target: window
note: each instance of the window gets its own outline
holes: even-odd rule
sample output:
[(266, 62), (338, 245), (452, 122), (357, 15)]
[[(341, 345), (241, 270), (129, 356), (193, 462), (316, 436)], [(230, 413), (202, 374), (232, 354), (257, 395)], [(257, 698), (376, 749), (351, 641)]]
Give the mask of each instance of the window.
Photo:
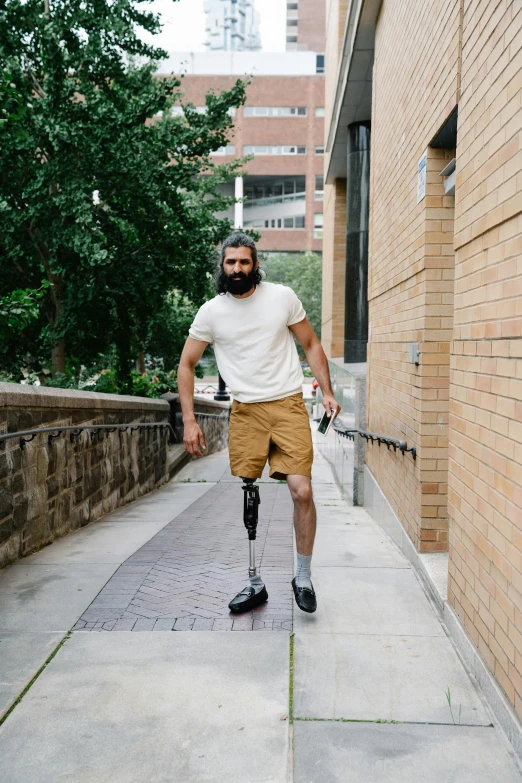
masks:
[(291, 19), (287, 19), (287, 27), (297, 27), (298, 23), (298, 21), (297, 19), (293, 19), (289, 18)]
[(275, 230), (282, 229), (301, 229), (305, 227), (305, 216), (296, 216), (294, 217), (277, 218), (265, 219), (245, 220), (243, 224), (244, 228), (263, 228)]
[(226, 145), (228, 146), (218, 148), (218, 149), (210, 153), (213, 155), (231, 155), (235, 154), (235, 146), (233, 145)]
[(246, 210), (255, 207), (299, 201), (305, 201), (305, 177), (295, 177), (293, 178), (278, 179), (274, 178), (259, 184), (249, 184), (248, 179), (246, 180), (244, 192), (246, 199), (244, 206)]
[(298, 3), (296, 2), (287, 2), (287, 9), (290, 10), (298, 10)]
[(323, 155), (324, 153), (324, 146), (315, 146), (315, 154), (319, 155)]
[[(171, 108), (171, 116), (184, 116), (184, 107), (176, 105)], [(195, 110), (199, 114), (207, 114), (207, 106), (194, 106), (190, 108)], [(234, 111), (235, 113), (235, 108)]]
[(244, 154), (265, 155), (302, 155), (306, 154), (306, 146), (291, 146), (267, 145), (269, 146), (261, 145), (245, 145), (243, 149)]
[(313, 235), (315, 239), (323, 239), (323, 224), (324, 218), (322, 213), (314, 213), (314, 230)]
[(316, 107), (315, 110), (315, 116), (318, 117), (324, 117), (325, 115), (325, 108), (323, 107)]
[(307, 107), (270, 107), (256, 106), (254, 107), (245, 107), (243, 113), (245, 117), (260, 116), (307, 116)]
[(319, 74), (323, 74), (325, 70), (325, 61), (324, 54), (317, 54), (316, 57), (316, 73)]
[(286, 38), (286, 42), (292, 44), (297, 44), (297, 36), (287, 35)]
[(314, 199), (317, 201), (323, 201), (324, 195), (324, 180), (323, 176), (315, 176), (315, 182)]

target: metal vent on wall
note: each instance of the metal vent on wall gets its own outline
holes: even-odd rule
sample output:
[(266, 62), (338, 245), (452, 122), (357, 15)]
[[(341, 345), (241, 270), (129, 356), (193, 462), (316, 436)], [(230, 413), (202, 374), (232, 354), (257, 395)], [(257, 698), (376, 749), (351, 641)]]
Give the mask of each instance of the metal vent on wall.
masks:
[(444, 168), (440, 173), (440, 176), (444, 177), (444, 185), (445, 195), (455, 195), (456, 164), (456, 158), (453, 158)]

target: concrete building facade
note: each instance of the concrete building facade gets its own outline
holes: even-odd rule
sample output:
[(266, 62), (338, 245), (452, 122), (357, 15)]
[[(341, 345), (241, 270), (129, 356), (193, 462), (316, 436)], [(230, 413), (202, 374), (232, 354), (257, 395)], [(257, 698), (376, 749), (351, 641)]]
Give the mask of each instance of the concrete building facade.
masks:
[(519, 719), (522, 715), (522, 51), (522, 6), (513, 0), (498, 3), (444, 0), (425, 3), (418, 0), (327, 0), (323, 311), (323, 344), (329, 356), (345, 366), (366, 360), (367, 384), (366, 429), (404, 440), (417, 448), (417, 460), (369, 445), (366, 457), (369, 478), (420, 553), (448, 552), (448, 605)]

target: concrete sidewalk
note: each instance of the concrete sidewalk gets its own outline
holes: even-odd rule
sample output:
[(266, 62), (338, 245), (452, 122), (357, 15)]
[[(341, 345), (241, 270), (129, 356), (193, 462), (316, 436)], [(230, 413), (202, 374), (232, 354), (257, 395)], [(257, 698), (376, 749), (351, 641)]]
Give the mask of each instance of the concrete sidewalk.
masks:
[[(418, 783), (522, 783), (522, 776), (508, 745), (452, 647), (437, 616), (408, 562), (362, 509), (350, 507), (342, 500), (327, 465), (319, 455), (313, 470), (319, 521), (312, 575), (320, 603), (316, 615), (303, 615), (291, 602), (290, 500), (284, 484), (261, 483), (260, 555), (270, 598), (263, 619), (234, 624), (223, 608), (231, 589), (243, 585), (247, 555), (246, 536), (242, 527), (240, 485), (229, 474), (225, 453), (188, 464), (171, 484), (0, 573), (0, 700), (4, 713), (71, 628), (76, 627), (0, 728), (1, 779), (7, 783), (66, 781), (77, 783), (203, 783), (338, 783)], [(292, 609), (294, 634), (275, 618)], [(212, 630), (198, 630), (197, 619), (212, 621)], [(104, 610), (119, 617), (84, 619)]]

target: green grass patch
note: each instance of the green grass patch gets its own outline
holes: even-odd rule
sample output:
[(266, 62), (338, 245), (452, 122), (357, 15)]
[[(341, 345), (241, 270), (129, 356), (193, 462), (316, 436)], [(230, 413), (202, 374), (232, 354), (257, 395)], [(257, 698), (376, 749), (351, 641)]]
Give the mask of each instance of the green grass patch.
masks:
[(297, 717), (293, 717), (293, 721), (308, 722), (329, 722), (352, 723), (360, 723), (383, 724), (398, 724), (402, 723), (401, 721), (382, 719), (368, 720), (370, 719), (350, 719), (341, 717), (336, 719), (334, 718)]
[(294, 719), (293, 709), (294, 685), (294, 632), (290, 636), (289, 666), (289, 723), (293, 725)]
[(52, 652), (34, 676), (16, 699), (8, 710), (0, 720), (0, 725), (1, 727), (16, 707), (22, 700), (27, 693), (45, 669), (57, 654), (66, 641), (70, 638), (72, 631), (69, 631)]

